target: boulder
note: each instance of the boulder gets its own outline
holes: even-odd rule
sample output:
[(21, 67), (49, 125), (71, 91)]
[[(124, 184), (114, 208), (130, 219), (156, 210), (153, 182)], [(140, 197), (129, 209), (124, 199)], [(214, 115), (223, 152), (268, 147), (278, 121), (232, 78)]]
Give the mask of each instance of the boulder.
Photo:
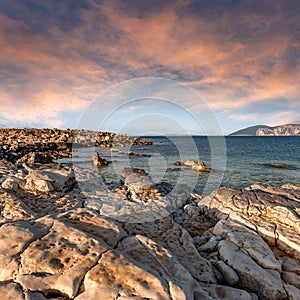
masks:
[(131, 191), (140, 192), (153, 188), (154, 183), (153, 182), (149, 176), (141, 175), (140, 175), (136, 173), (133, 173), (125, 177), (125, 184)]
[(210, 172), (211, 170), (211, 168), (205, 165), (205, 163), (201, 161), (192, 160), (188, 160), (184, 162), (183, 165), (189, 167), (194, 170), (202, 172)]
[(281, 272), (281, 263), (277, 260), (267, 244), (255, 231), (251, 230), (244, 226), (235, 222), (231, 221), (224, 220), (220, 220), (215, 226), (213, 230), (213, 234), (220, 236), (224, 239), (227, 239), (235, 244), (240, 248), (246, 251), (258, 264), (264, 268), (275, 270)]
[(97, 167), (100, 167), (108, 165), (109, 163), (108, 161), (102, 158), (98, 152), (97, 152), (93, 154), (92, 157), (93, 164)]
[(198, 251), (203, 252), (212, 252), (216, 250), (217, 246), (221, 239), (220, 237), (216, 236), (212, 236), (207, 242), (202, 245), (198, 247)]
[(124, 167), (121, 173), (122, 176), (125, 177), (130, 176), (128, 175), (134, 174), (143, 176), (147, 176), (149, 175), (144, 169), (136, 168), (132, 168), (126, 167), (125, 169)]
[(31, 170), (25, 178), (26, 182), (25, 183), (24, 188), (31, 191), (45, 192), (49, 192), (56, 191), (61, 192), (65, 190), (71, 189), (75, 181), (74, 172), (69, 170), (59, 169), (43, 169), (41, 170)]
[(239, 280), (239, 278), (236, 272), (230, 267), (220, 260), (215, 263), (214, 266), (222, 275), (225, 282), (231, 286), (238, 284)]
[(15, 190), (19, 188), (23, 185), (24, 181), (21, 179), (17, 177), (13, 176), (8, 176), (2, 183), (2, 188)]
[(245, 288), (257, 294), (262, 297), (272, 300), (286, 299), (287, 295), (282, 284), (280, 276), (278, 272), (269, 272), (264, 269), (260, 266), (249, 256), (245, 252), (232, 242), (227, 240), (223, 240), (218, 244), (220, 258), (227, 264), (232, 268), (233, 268), (238, 275), (240, 279), (240, 286)]
[(300, 261), (300, 242), (299, 238), (300, 230), (300, 220), (299, 216), (300, 210), (300, 205), (299, 196), (297, 190), (292, 190), (281, 188), (275, 188), (263, 185), (254, 185), (246, 189), (240, 189), (229, 187), (225, 187), (221, 188), (202, 199), (197, 205), (203, 205), (210, 209), (214, 209), (223, 214), (223, 218), (227, 217), (232, 220), (244, 225), (257, 233), (272, 247), (276, 246)]

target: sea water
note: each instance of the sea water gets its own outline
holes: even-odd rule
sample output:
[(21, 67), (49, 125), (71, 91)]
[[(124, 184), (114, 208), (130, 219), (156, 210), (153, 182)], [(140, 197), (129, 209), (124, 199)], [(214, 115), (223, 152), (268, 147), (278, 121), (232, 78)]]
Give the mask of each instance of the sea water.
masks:
[[(123, 147), (115, 147), (123, 151), (132, 151), (142, 154), (150, 154), (150, 157), (124, 155), (111, 152), (109, 148), (88, 148), (74, 149), (72, 162), (80, 167), (95, 168), (92, 163), (91, 156), (93, 152), (98, 151), (102, 157), (110, 161), (109, 166), (99, 168), (98, 172), (104, 176), (107, 181), (114, 181), (122, 179), (121, 172), (124, 167), (142, 168), (150, 174), (156, 183), (164, 181), (172, 184), (185, 183), (194, 187), (197, 192), (206, 194), (221, 186), (232, 186), (242, 188), (255, 183), (264, 183), (279, 186), (285, 183), (300, 184), (300, 137), (236, 137), (232, 136), (226, 137), (210, 137), (196, 136), (192, 137), (176, 136), (171, 137), (155, 136), (145, 138), (154, 145)], [(186, 167), (174, 166), (174, 161), (184, 161), (188, 159), (200, 160), (213, 169), (210, 173), (195, 171)]]

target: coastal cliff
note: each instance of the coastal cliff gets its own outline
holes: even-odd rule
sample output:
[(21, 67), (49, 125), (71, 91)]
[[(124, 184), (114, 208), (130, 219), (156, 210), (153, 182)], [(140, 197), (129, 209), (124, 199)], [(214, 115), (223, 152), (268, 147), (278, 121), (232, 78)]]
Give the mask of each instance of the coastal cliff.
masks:
[(230, 134), (229, 136), (300, 136), (300, 124), (288, 124), (284, 125), (281, 125), (273, 127), (272, 127), (265, 125), (258, 125), (249, 127), (235, 132)]

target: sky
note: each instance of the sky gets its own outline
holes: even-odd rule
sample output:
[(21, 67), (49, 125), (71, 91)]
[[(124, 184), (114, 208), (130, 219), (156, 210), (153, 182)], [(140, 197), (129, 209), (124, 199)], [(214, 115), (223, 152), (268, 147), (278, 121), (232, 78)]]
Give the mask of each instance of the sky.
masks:
[[(195, 134), (205, 132), (214, 133), (209, 124), (216, 121), (224, 134), (249, 126), (259, 124), (276, 125), (299, 122), (300, 118), (300, 0), (275, 1), (261, 0), (242, 1), (236, 0), (146, 0), (53, 0), (49, 1), (33, 0), (0, 1), (0, 127), (41, 127), (78, 128), (81, 124), (81, 118), (94, 107), (95, 102), (102, 113), (94, 117), (100, 130), (125, 131), (129, 133), (178, 133), (187, 130)], [(126, 91), (115, 101), (109, 101), (110, 97), (104, 98), (112, 86), (126, 87), (121, 82), (135, 82), (136, 78), (157, 77), (175, 82), (180, 86), (185, 86), (191, 93), (196, 92), (200, 96), (188, 98), (176, 92), (164, 94), (164, 102), (158, 93), (140, 95), (139, 101), (130, 101), (125, 97)], [(216, 117), (203, 124), (202, 119), (208, 109)]]

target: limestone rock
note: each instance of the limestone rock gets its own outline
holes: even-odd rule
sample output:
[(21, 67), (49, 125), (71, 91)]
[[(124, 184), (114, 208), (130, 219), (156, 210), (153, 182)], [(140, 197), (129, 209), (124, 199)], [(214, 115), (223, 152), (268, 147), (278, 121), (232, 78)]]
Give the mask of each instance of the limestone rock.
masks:
[(239, 224), (235, 222), (231, 221), (220, 220), (215, 226), (213, 230), (213, 233), (220, 236), (225, 239), (229, 240), (235, 244), (240, 248), (244, 249), (259, 265), (265, 268), (281, 271), (281, 265), (279, 261), (275, 257), (273, 253), (268, 246), (264, 241), (256, 232), (251, 230), (246, 227)]
[(142, 192), (146, 190), (150, 190), (153, 186), (154, 184), (148, 175), (142, 175), (135, 173), (133, 173), (126, 176), (125, 181), (125, 185), (132, 191), (134, 191), (138, 193)]
[(213, 236), (205, 243), (199, 247), (198, 246), (198, 251), (203, 252), (212, 252), (216, 250), (217, 246), (221, 239), (221, 238), (217, 236)]
[(19, 261), (19, 257), (24, 250), (31, 242), (47, 233), (49, 229), (52, 224), (50, 219), (41, 219), (41, 222), (36, 222), (32, 224), (29, 222), (16, 222), (12, 224), (8, 223), (1, 226), (0, 229), (0, 267), (0, 281), (5, 281), (12, 280), (18, 275), (20, 263)]
[(25, 300), (25, 297), (21, 288), (18, 284), (14, 283), (4, 283), (0, 282), (0, 299), (14, 300)]
[(235, 271), (230, 267), (227, 265), (222, 261), (219, 261), (214, 264), (215, 269), (216, 268), (220, 271), (223, 277), (225, 282), (231, 286), (232, 286), (236, 285), (239, 281), (239, 278)]
[(21, 188), (19, 187), (23, 184), (23, 180), (14, 176), (8, 176), (2, 183), (2, 188), (15, 190), (16, 189)]
[(299, 289), (292, 285), (285, 285), (285, 290), (287, 291), (288, 297), (289, 300), (300, 300), (300, 289)]
[(122, 176), (125, 177), (126, 177), (132, 174), (136, 174), (142, 176), (146, 176), (150, 175), (143, 169), (137, 168), (130, 168), (126, 167), (125, 169), (124, 167), (121, 173)]
[(112, 219), (107, 218), (96, 213), (90, 210), (83, 208), (78, 208), (61, 214), (57, 216), (57, 219), (66, 223), (74, 225), (78, 229), (82, 231), (90, 234), (96, 237), (101, 239), (111, 247), (115, 247), (118, 242), (127, 235), (118, 222)]
[(193, 277), (178, 262), (167, 249), (164, 248), (152, 241), (141, 236), (125, 238), (118, 249), (109, 251), (102, 255), (97, 265), (88, 272), (83, 283), (83, 292), (75, 298), (76, 300), (89, 299), (114, 299), (119, 295), (129, 299), (137, 297), (137, 299), (172, 299), (177, 300), (192, 299), (193, 287)]
[(219, 251), (221, 259), (227, 264), (235, 270), (238, 275), (240, 279), (240, 285), (246, 288), (262, 297), (272, 300), (286, 299), (287, 296), (280, 279), (279, 272), (277, 275), (269, 273), (260, 266), (251, 258), (247, 255), (241, 250), (233, 243), (227, 240), (224, 240), (219, 243)]
[(193, 240), (187, 230), (178, 225), (174, 224), (174, 226), (164, 233), (159, 237), (159, 241), (177, 257), (179, 261), (197, 280), (205, 282), (211, 282), (216, 283), (216, 280), (211, 263), (206, 259), (200, 255), (193, 242)]
[(102, 158), (98, 152), (97, 152), (93, 154), (92, 157), (93, 164), (97, 167), (99, 167), (103, 166), (108, 165), (108, 161)]
[(299, 196), (295, 190), (292, 192), (287, 189), (281, 188), (272, 188), (261, 185), (254, 185), (247, 189), (240, 189), (227, 187), (219, 189), (199, 202), (199, 205), (205, 205), (211, 209), (216, 209), (225, 214), (232, 220), (240, 223), (255, 230), (271, 246), (276, 246), (299, 260), (300, 258), (300, 244), (298, 236), (300, 233), (300, 217), (299, 219), (300, 205)]
[[(212, 299), (221, 300), (221, 299), (226, 300), (252, 300), (252, 298), (250, 294), (246, 291), (240, 289), (219, 285), (212, 284), (205, 286), (201, 286), (202, 289), (207, 292), (207, 293)], [(195, 300), (202, 300), (201, 296), (200, 298), (195, 297)]]
[[(47, 298), (41, 293), (37, 292), (25, 291), (25, 300), (47, 300)], [(60, 297), (56, 297), (53, 299), (58, 300), (62, 300), (67, 298)]]
[(292, 285), (300, 289), (300, 275), (296, 274), (297, 273), (284, 271), (282, 273), (282, 277), (284, 281), (288, 284)]
[(25, 288), (33, 291), (54, 290), (58, 290), (70, 297), (74, 297), (78, 291), (81, 281), (86, 273), (97, 261), (101, 254), (110, 248), (105, 242), (79, 230), (70, 225), (54, 219), (54, 221), (49, 233), (43, 237), (31, 243), (21, 255), (21, 266), (19, 271), (19, 275), (16, 280)]
[(299, 261), (300, 261), (300, 243), (299, 234), (295, 233), (295, 231), (291, 229), (277, 226), (279, 227), (276, 228), (277, 241), (276, 245), (287, 254), (295, 258)]
[(120, 294), (127, 297), (132, 298), (135, 296), (142, 298), (155, 299), (170, 299), (167, 282), (152, 272), (144, 269), (143, 266), (139, 266), (116, 250), (111, 250), (103, 254), (98, 264), (89, 271), (85, 277), (83, 285), (83, 292), (74, 299), (79, 300), (99, 300), (97, 299), (106, 300), (116, 299)]
[(21, 164), (26, 163), (31, 164), (38, 163), (47, 164), (45, 163), (50, 163), (52, 162), (52, 158), (48, 153), (40, 152), (36, 151), (38, 152), (31, 152), (27, 154), (26, 154), (21, 158), (16, 161), (17, 164)]
[(24, 188), (28, 190), (43, 192), (62, 191), (69, 188), (73, 185), (75, 180), (74, 173), (68, 170), (50, 169), (45, 169), (41, 170), (31, 170), (26, 177), (26, 182)]
[(199, 171), (206, 172), (210, 172), (211, 170), (211, 168), (205, 165), (205, 163), (201, 161), (192, 160), (188, 160), (184, 162), (183, 165), (189, 167), (194, 170)]
[(33, 217), (34, 216), (34, 212), (20, 199), (10, 193), (6, 192), (4, 192), (0, 190), (0, 224), (10, 221), (27, 220)]

